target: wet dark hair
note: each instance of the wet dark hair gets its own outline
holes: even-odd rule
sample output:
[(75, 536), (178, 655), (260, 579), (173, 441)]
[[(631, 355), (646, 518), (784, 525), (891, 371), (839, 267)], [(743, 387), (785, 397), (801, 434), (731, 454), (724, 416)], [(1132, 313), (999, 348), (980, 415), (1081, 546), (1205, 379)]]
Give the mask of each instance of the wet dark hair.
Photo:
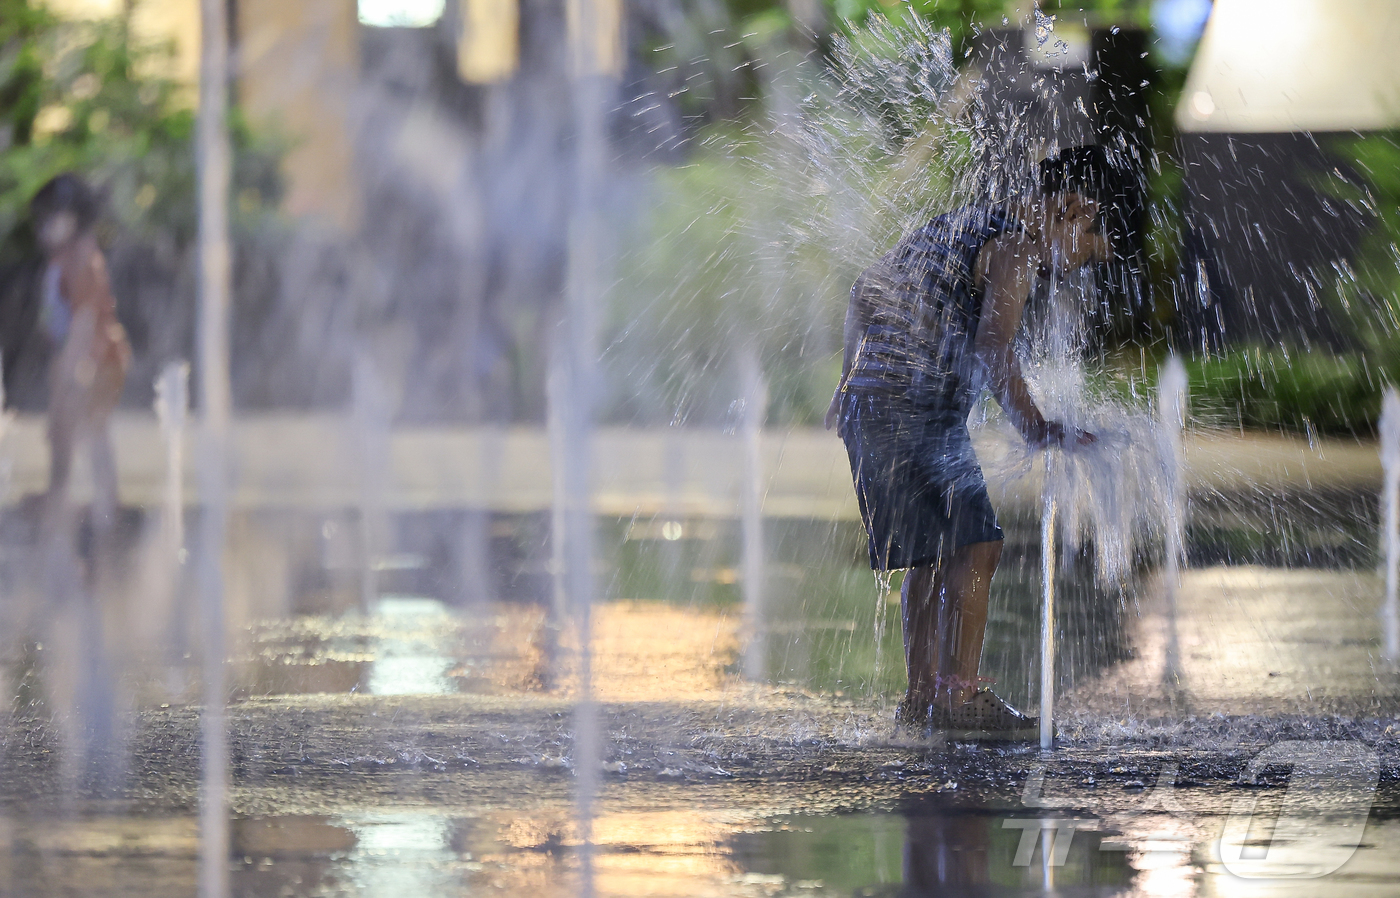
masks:
[(1109, 237), (1118, 260), (1127, 260), (1139, 254), (1141, 238), (1142, 202), (1141, 190), (1129, 167), (1116, 161), (1099, 145), (1068, 147), (1052, 157), (1048, 157), (1039, 163), (1039, 187), (1044, 194), (1075, 192), (1093, 199), (1098, 207), (1098, 225)]
[(102, 205), (102, 195), (76, 173), (64, 172), (51, 179), (38, 190), (30, 202), (30, 213), (36, 226), (53, 215), (64, 212), (73, 213), (80, 231), (90, 228), (98, 219)]

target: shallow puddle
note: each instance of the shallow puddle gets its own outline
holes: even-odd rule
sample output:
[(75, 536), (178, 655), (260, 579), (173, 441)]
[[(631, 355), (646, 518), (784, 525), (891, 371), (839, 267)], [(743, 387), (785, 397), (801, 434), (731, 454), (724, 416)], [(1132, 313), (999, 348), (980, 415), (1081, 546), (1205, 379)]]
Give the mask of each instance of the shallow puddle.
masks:
[[(1220, 862), (1218, 846), (1145, 819), (1126, 832), (1091, 818), (1049, 817), (954, 809), (916, 800), (895, 811), (750, 817), (745, 811), (679, 807), (623, 811), (603, 807), (594, 819), (586, 872), (576, 821), (567, 807), (457, 815), (435, 808), (387, 808), (353, 814), (241, 817), (233, 821), (232, 887), (235, 895), (469, 896), (485, 894), (563, 896), (578, 895), (586, 875), (600, 896), (751, 896), (1132, 895), (1155, 896), (1375, 896), (1396, 894), (1400, 881), (1394, 858), (1400, 846), (1400, 825), (1372, 820), (1360, 847), (1335, 873), (1320, 879), (1291, 876), (1284, 866), (1236, 875)], [(5, 894), (135, 896), (189, 895), (193, 890), (198, 845), (193, 817), (38, 819), (11, 816), (0, 823), (0, 887)]]
[[(1371, 571), (1222, 567), (1186, 571), (1173, 619), (1156, 600), (1150, 576), (1128, 602), (1065, 568), (1060, 747), (1047, 757), (1031, 746), (962, 746), (895, 732), (889, 718), (902, 676), (896, 596), (878, 591), (867, 570), (780, 568), (754, 644), (767, 681), (746, 680), (746, 618), (719, 563), (700, 556), (667, 561), (701, 586), (688, 600), (607, 599), (594, 607), (592, 673), (601, 739), (596, 799), (581, 820), (574, 741), (579, 651), (538, 601), (499, 601), (462, 606), (412, 593), (381, 596), (365, 614), (343, 608), (271, 617), (240, 631), (230, 669), (232, 880), (235, 895), (580, 895), (585, 883), (602, 896), (1249, 895), (1390, 895), (1400, 893), (1399, 736), (1382, 709), (1395, 706), (1400, 680), (1376, 664), (1378, 579)], [(88, 736), (82, 710), (52, 715), (41, 700), (56, 648), (36, 643), (10, 662), (17, 712), (0, 720), (0, 895), (190, 896), (196, 890), (199, 717), (189, 664), (129, 666), (111, 740)], [(1026, 663), (1035, 632), (1034, 558), (1023, 552), (999, 574), (984, 667), (1002, 677), (996, 688), (1020, 703), (1032, 698)], [(1370, 821), (1352, 852), (1346, 830), (1330, 824), (1346, 794), (1332, 774), (1311, 780), (1268, 765), (1248, 784), (1249, 763), (1274, 746), (1358, 746), (1382, 785), (1366, 794)], [(1249, 798), (1259, 807), (1223, 854), (1219, 841), (1237, 803)], [(647, 569), (662, 556), (625, 568), (614, 592), (647, 595)], [(1307, 811), (1300, 829), (1272, 844), (1274, 821), (1291, 800)], [(1180, 677), (1163, 683), (1164, 646), (1173, 627), (1183, 653)], [(1342, 860), (1317, 877), (1317, 858)]]

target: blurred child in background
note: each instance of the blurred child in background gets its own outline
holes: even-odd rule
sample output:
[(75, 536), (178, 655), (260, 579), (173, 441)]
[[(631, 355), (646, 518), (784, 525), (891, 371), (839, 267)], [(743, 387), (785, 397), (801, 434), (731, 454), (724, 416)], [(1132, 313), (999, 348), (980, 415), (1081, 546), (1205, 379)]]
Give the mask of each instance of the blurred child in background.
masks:
[(93, 230), (101, 205), (97, 194), (78, 174), (63, 173), (46, 183), (31, 200), (32, 225), (47, 263), (42, 282), (41, 328), (52, 344), (53, 354), (49, 370), (49, 406), (48, 435), (51, 457), (48, 504), (52, 516), (66, 505), (74, 453), (81, 444), (90, 452), (94, 484), (93, 525), (103, 529), (113, 523), (118, 506), (116, 467), (108, 423), (121, 395), (131, 354), (125, 331), (118, 320), (105, 260)]

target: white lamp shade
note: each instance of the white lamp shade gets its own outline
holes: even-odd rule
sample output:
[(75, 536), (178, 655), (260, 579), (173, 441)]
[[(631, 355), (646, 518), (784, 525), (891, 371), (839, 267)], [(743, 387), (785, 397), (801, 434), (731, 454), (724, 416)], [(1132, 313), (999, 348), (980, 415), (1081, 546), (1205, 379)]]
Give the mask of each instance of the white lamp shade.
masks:
[(1278, 132), (1372, 130), (1400, 125), (1400, 3), (1395, 0), (1216, 0), (1176, 113), (1178, 127), (1189, 132)]

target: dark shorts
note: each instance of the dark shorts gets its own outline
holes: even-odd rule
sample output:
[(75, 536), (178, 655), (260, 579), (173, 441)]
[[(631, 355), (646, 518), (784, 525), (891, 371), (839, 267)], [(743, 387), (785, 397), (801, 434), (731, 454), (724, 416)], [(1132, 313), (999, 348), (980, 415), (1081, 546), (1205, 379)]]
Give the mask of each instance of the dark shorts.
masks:
[(941, 551), (977, 543), (1003, 539), (967, 429), (965, 409), (923, 410), (892, 397), (849, 393), (843, 399), (840, 433), (847, 447), (860, 508), (869, 538), (870, 563), (874, 570), (902, 569), (936, 563)]

